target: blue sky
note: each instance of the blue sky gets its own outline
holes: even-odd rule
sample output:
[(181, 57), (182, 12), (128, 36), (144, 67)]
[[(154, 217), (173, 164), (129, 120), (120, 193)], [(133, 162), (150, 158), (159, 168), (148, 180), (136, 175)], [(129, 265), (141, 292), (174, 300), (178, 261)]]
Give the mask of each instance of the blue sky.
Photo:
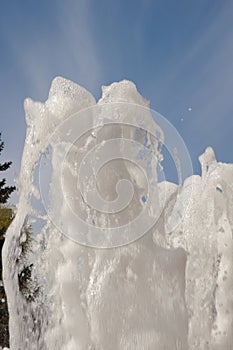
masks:
[[(89, 89), (98, 100), (101, 93), (101, 85), (107, 85), (114, 81), (128, 79), (135, 82), (141, 94), (151, 101), (151, 107), (166, 117), (177, 129), (183, 138), (191, 155), (195, 173), (200, 172), (198, 157), (209, 144), (213, 147), (219, 161), (233, 162), (233, 20), (233, 2), (229, 0), (169, 0), (117, 1), (65, 0), (35, 1), (31, 0), (17, 1), (2, 0), (0, 15), (0, 93), (1, 123), (0, 128), (5, 144), (5, 150), (1, 160), (8, 159), (14, 162), (9, 174), (9, 181), (19, 173), (20, 161), (24, 142), (26, 125), (24, 120), (23, 99), (29, 96), (36, 100), (46, 100), (51, 81), (57, 74), (70, 79)], [(187, 110), (192, 106), (192, 112)]]

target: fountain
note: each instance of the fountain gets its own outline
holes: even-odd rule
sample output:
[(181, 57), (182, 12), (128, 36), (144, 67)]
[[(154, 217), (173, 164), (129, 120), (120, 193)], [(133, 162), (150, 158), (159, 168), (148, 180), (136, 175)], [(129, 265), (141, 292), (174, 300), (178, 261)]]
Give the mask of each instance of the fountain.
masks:
[[(143, 99), (132, 82), (124, 81), (103, 88), (102, 98), (97, 102), (88, 91), (68, 80), (58, 77), (53, 80), (48, 99), (45, 103), (35, 102), (26, 98), (25, 105), (27, 132), (18, 185), (19, 191), (19, 202), (15, 219), (8, 230), (3, 251), (3, 275), (9, 310), (10, 350), (106, 350), (176, 349), (181, 350), (231, 350), (233, 345), (232, 329), (233, 325), (233, 243), (232, 239), (233, 217), (233, 189), (232, 185), (233, 165), (218, 163), (210, 146), (199, 159), (202, 167), (202, 175), (193, 175), (190, 159), (186, 148), (178, 133), (164, 117), (149, 109), (149, 102)], [(173, 156), (178, 169), (179, 185), (161, 181), (163, 143)]]

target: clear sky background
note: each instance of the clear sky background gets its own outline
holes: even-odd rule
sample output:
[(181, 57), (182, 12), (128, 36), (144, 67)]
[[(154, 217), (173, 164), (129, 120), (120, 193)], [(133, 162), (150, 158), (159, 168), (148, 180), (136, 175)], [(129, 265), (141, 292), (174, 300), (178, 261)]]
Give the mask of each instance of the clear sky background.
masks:
[[(28, 96), (36, 100), (44, 101), (47, 97), (51, 80), (58, 75), (68, 78), (85, 87), (98, 99), (101, 94), (101, 86), (127, 78), (135, 82), (141, 94), (151, 101), (151, 107), (166, 117), (176, 128), (183, 138), (191, 155), (195, 173), (200, 172), (198, 157), (209, 144), (214, 148), (218, 161), (233, 162), (233, 12), (233, 1), (227, 0), (107, 0), (92, 1), (88, 0), (42, 0), (38, 1), (28, 0), (0, 0), (0, 130), (6, 146), (1, 161), (5, 159), (12, 160), (13, 164), (8, 176), (9, 181), (19, 174), (20, 162), (24, 143), (26, 126), (24, 118), (23, 101)], [(192, 111), (187, 111), (190, 106)]]

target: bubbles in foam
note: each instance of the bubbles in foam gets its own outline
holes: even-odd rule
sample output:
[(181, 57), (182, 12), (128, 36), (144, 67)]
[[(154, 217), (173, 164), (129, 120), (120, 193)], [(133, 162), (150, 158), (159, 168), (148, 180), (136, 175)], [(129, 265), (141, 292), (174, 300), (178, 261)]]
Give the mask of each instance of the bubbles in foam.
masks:
[[(3, 252), (4, 268), (4, 280), (10, 312), (10, 337), (11, 349), (49, 350), (62, 349), (112, 349), (116, 350), (143, 349), (211, 350), (220, 349), (229, 350), (232, 346), (232, 293), (228, 292), (233, 289), (232, 271), (233, 259), (232, 252), (233, 200), (232, 185), (233, 166), (217, 163), (212, 149), (208, 148), (200, 158), (202, 166), (202, 176), (192, 176), (192, 168), (189, 155), (183, 141), (172, 125), (158, 113), (149, 109), (149, 103), (141, 96), (132, 82), (124, 81), (103, 88), (103, 95), (98, 104), (90, 93), (78, 85), (62, 78), (56, 78), (52, 84), (48, 99), (45, 103), (35, 102), (29, 99), (25, 101), (26, 120), (28, 125), (19, 183), (20, 199), (15, 219), (8, 231)], [(170, 154), (174, 156), (179, 174), (179, 186), (164, 181), (158, 184), (156, 169), (162, 161), (162, 143), (166, 146)], [(28, 242), (22, 227), (26, 218), (33, 228), (29, 249), (22, 255), (22, 245)]]

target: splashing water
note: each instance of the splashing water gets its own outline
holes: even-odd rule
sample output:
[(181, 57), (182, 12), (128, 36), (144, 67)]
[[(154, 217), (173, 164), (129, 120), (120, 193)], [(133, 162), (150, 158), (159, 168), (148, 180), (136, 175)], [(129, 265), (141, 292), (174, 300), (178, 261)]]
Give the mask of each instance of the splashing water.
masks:
[[(25, 102), (27, 132), (18, 187), (20, 197), (16, 217), (7, 233), (3, 251), (3, 274), (10, 316), (10, 347), (14, 350), (30, 349), (45, 350), (119, 350), (163, 349), (192, 350), (230, 350), (233, 346), (233, 244), (232, 239), (233, 217), (233, 165), (218, 163), (210, 146), (200, 158), (202, 176), (192, 175), (190, 159), (185, 146), (175, 129), (159, 114), (149, 109), (149, 103), (141, 97), (133, 83), (124, 81), (103, 88), (103, 95), (97, 104), (91, 94), (81, 87), (62, 78), (56, 78), (52, 83), (48, 100), (44, 103), (34, 102), (28, 98)], [(163, 143), (174, 157), (179, 171), (179, 186), (162, 180), (159, 184), (156, 169), (161, 168)]]

